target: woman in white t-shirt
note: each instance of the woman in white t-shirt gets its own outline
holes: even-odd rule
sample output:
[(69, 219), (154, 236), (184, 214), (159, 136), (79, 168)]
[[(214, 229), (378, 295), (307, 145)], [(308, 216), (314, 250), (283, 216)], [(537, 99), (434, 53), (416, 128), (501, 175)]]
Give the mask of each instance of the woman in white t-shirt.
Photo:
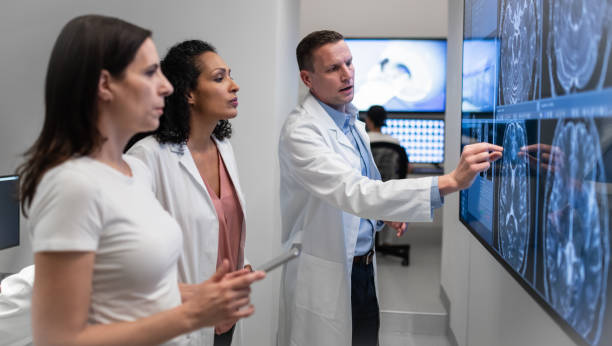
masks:
[(26, 154), (26, 161), (17, 171), (22, 177), (21, 196), (31, 232), (36, 266), (32, 308), (34, 341), (36, 345), (142, 345), (159, 344), (180, 345), (186, 342), (180, 335), (205, 327), (234, 320), (254, 313), (249, 304), (250, 283), (265, 277), (262, 272), (250, 273), (245, 270), (229, 274), (229, 265), (225, 262), (208, 281), (190, 287), (189, 294), (181, 295), (177, 281), (177, 261), (182, 249), (182, 234), (177, 223), (159, 204), (150, 188), (152, 179), (148, 170), (140, 161), (122, 155), (122, 149), (134, 133), (155, 130), (163, 111), (164, 97), (172, 93), (173, 88), (160, 70), (158, 56), (149, 31), (115, 18), (89, 15), (73, 19), (63, 28), (54, 46), (48, 66), (45, 90), (45, 122), (39, 138)]

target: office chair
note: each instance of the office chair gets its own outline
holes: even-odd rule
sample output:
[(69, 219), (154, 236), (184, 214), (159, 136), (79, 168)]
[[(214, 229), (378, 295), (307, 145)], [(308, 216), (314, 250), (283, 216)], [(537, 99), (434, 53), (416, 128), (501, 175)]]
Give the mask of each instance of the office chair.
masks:
[[(394, 179), (402, 179), (406, 177), (409, 160), (405, 151), (399, 144), (387, 142), (373, 142), (371, 146), (372, 155), (377, 167), (379, 170), (383, 181)], [(378, 231), (375, 236), (375, 250), (381, 254), (394, 256), (402, 258), (401, 266), (408, 266), (409, 262), (410, 244), (396, 245), (384, 245), (380, 239)]]

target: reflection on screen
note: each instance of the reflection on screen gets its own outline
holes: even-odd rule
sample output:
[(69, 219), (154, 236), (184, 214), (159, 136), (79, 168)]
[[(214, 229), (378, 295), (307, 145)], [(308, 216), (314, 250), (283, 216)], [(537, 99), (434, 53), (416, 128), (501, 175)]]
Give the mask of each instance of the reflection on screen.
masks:
[(410, 163), (442, 163), (444, 159), (444, 121), (433, 119), (403, 119), (395, 118), (386, 120), (385, 126), (382, 127), (381, 132), (392, 136), (396, 138), (400, 141), (400, 145), (405, 149)]
[(467, 112), (492, 112), (495, 102), (496, 62), (497, 62), (498, 50), (496, 40), (490, 39), (486, 40), (465, 40), (463, 47), (463, 60), (464, 62), (462, 76), (462, 111)]
[(0, 177), (0, 250), (20, 245), (19, 244), (19, 204), (17, 196), (18, 188), (18, 176), (7, 176), (5, 177)]
[(373, 105), (381, 105), (389, 112), (443, 112), (445, 105), (446, 40), (392, 39), (351, 39), (347, 38), (346, 41), (351, 51), (355, 68), (355, 94), (353, 103), (359, 110), (364, 111)]
[(461, 193), (460, 219), (568, 333), (577, 343), (589, 345), (612, 345), (612, 288), (610, 270), (610, 218), (612, 206), (612, 68), (610, 58), (612, 35), (611, 5), (604, 1), (583, 2), (530, 0), (526, 1), (500, 0), (493, 2), (465, 0), (462, 118), (462, 145), (483, 140), (504, 146), (504, 157), (478, 177), (470, 189)]

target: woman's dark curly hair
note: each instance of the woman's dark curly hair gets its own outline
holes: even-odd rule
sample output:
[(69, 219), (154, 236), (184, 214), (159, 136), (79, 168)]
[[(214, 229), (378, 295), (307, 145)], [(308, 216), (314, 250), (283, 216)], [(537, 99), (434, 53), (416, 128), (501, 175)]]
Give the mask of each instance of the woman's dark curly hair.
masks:
[[(217, 52), (211, 44), (198, 40), (189, 40), (174, 45), (161, 62), (161, 69), (174, 88), (174, 92), (166, 97), (164, 112), (160, 119), (159, 127), (153, 134), (160, 143), (186, 143), (188, 139), (190, 130), (190, 118), (189, 105), (187, 101), (187, 94), (196, 87), (198, 78), (201, 72), (196, 59), (205, 52)], [(226, 120), (220, 120), (212, 134), (219, 140), (230, 137), (232, 132), (230, 123)]]

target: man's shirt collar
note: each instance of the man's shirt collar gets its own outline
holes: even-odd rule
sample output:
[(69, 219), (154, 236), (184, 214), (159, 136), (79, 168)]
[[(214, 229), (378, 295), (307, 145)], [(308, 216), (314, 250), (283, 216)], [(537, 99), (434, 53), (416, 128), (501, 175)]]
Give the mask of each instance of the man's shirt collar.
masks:
[(324, 103), (315, 97), (315, 98), (332, 119), (341, 130), (345, 133), (349, 128), (349, 127), (354, 125), (358, 112), (357, 108), (350, 103), (346, 105), (347, 113), (339, 111)]

